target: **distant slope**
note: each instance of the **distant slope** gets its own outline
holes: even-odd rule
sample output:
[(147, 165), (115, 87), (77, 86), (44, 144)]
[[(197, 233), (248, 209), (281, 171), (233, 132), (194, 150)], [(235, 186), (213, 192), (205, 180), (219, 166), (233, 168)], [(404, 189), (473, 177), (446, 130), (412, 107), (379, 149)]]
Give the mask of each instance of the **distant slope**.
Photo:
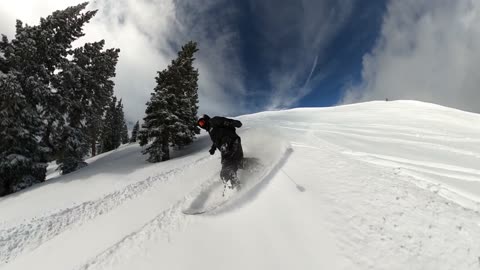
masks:
[(53, 178), (45, 183), (0, 199), (0, 269), (302, 269), (478, 269), (480, 252), (480, 143), (480, 115), (415, 101), (382, 102), (378, 101), (330, 108), (308, 108), (274, 112), (265, 112), (240, 117), (244, 124), (240, 131), (246, 155), (260, 157), (272, 163), (272, 172), (263, 182), (233, 205), (211, 214), (202, 216), (186, 216), (180, 211), (197, 196), (200, 187), (217, 176), (220, 168), (219, 156), (208, 155), (209, 139), (204, 133), (191, 147), (175, 154), (171, 161), (155, 164), (146, 163), (138, 145), (129, 145), (90, 160), (89, 166), (73, 174)]

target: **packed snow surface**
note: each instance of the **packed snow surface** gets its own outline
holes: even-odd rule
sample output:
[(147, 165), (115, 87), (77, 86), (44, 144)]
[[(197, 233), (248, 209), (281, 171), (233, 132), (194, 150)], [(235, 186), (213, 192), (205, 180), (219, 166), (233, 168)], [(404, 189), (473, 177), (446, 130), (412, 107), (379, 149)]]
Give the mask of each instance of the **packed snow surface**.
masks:
[(246, 156), (259, 158), (266, 169), (258, 173), (247, 173), (248, 188), (219, 209), (200, 215), (185, 215), (182, 211), (201, 197), (203, 187), (218, 178), (220, 167), (219, 153), (209, 156), (209, 135), (203, 134), (188, 148), (175, 152), (171, 161), (154, 164), (147, 163), (138, 144), (128, 145), (88, 160), (89, 166), (67, 176), (60, 176), (51, 168), (48, 182), (0, 199), (0, 269), (198, 269), (480, 269), (480, 115), (431, 104), (411, 101), (373, 102), (328, 108), (309, 108), (261, 113), (239, 117), (244, 125), (239, 130)]

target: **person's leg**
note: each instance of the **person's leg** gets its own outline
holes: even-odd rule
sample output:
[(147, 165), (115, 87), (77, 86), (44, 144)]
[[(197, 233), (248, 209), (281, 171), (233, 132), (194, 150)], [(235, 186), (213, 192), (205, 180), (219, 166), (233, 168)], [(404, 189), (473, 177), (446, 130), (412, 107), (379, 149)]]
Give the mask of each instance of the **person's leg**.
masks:
[(237, 160), (242, 160), (244, 156), (243, 153), (243, 149), (241, 143), (241, 139), (239, 138), (233, 142), (233, 147), (232, 147), (235, 154), (234, 157)]
[(223, 164), (222, 167), (220, 174), (220, 176), (223, 182), (226, 182), (232, 179), (233, 178), (235, 173), (232, 167), (228, 165)]
[(222, 169), (220, 175), (223, 182), (226, 183), (230, 181), (233, 186), (237, 185), (238, 183), (237, 171), (240, 167), (243, 156), (243, 151), (240, 139), (233, 142), (229, 147), (224, 148), (229, 150), (222, 152)]
[(220, 174), (220, 176), (222, 180), (225, 184), (230, 180), (232, 184), (236, 182), (237, 180), (237, 175), (236, 173), (238, 169), (238, 166), (236, 161), (231, 159), (226, 159), (222, 160), (222, 168)]

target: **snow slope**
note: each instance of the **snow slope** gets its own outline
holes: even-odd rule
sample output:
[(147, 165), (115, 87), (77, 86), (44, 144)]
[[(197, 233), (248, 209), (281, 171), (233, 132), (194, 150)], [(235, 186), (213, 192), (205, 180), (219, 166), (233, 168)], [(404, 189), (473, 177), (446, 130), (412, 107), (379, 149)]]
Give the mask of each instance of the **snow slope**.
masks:
[(480, 115), (415, 101), (391, 102), (373, 102), (329, 108), (313, 108), (261, 113), (239, 117), (245, 125), (239, 130), (247, 157), (259, 157), (268, 168), (246, 192), (216, 212), (197, 216), (183, 215), (182, 210), (195, 200), (201, 189), (219, 173), (219, 155), (208, 155), (209, 139), (204, 133), (191, 147), (175, 153), (171, 161), (155, 164), (145, 162), (138, 145), (129, 145), (89, 160), (90, 166), (66, 176), (57, 176), (53, 171), (46, 183), (0, 199), (0, 269), (323, 269), (480, 269)]

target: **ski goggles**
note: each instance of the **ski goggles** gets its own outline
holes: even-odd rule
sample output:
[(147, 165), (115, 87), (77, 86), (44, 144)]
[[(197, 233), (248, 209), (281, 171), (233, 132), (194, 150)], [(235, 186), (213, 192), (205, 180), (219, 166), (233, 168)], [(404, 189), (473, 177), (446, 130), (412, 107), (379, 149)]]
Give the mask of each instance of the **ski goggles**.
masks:
[(203, 128), (206, 124), (206, 121), (203, 119), (199, 119), (198, 121), (198, 125)]

